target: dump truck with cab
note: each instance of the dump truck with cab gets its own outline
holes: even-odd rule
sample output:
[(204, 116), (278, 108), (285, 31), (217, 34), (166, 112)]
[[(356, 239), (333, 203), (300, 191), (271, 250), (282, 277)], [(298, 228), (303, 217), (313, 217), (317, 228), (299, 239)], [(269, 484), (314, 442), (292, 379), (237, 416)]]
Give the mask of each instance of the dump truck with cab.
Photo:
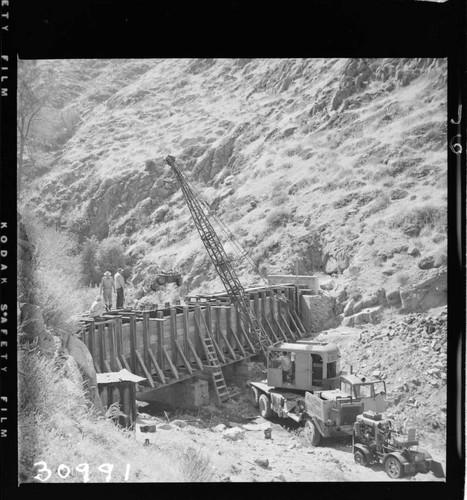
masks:
[(425, 473), (431, 470), (433, 461), (430, 453), (418, 447), (419, 443), (419, 431), (414, 428), (408, 429), (406, 433), (396, 432), (390, 419), (384, 418), (381, 413), (369, 410), (357, 416), (353, 427), (352, 440), (352, 445), (355, 462), (363, 466), (378, 463), (382, 464), (389, 477), (394, 478), (400, 478), (405, 475), (420, 472)]
[(271, 418), (274, 414), (283, 418), (289, 417), (304, 426), (304, 435), (310, 445), (316, 446), (323, 437), (351, 436), (356, 416), (367, 410), (384, 411), (386, 407), (385, 395), (386, 391), (385, 382), (380, 380), (370, 381), (352, 374), (348, 374), (340, 370), (340, 351), (336, 344), (328, 342), (303, 341), (295, 343), (282, 343), (268, 347), (267, 358), (267, 379), (260, 382), (248, 382), (252, 390), (253, 404), (258, 407), (263, 418)]

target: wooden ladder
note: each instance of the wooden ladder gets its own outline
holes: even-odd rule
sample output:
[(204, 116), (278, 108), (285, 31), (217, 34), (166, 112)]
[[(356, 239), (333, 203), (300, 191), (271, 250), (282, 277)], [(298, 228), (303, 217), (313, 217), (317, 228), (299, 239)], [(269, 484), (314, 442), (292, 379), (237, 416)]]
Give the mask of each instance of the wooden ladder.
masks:
[(211, 374), (213, 383), (219, 403), (225, 402), (229, 399), (229, 395), (225, 380), (219, 362), (212, 340), (206, 337), (202, 339), (209, 364), (212, 369)]

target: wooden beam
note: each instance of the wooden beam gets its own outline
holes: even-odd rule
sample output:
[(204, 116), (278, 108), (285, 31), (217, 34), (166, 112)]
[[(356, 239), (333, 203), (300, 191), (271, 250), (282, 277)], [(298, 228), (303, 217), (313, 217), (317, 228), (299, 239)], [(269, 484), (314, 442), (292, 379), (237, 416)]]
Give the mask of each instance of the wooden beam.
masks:
[(111, 370), (112, 371), (119, 371), (117, 370), (116, 357), (116, 344), (115, 329), (115, 325), (114, 321), (110, 321), (108, 324), (109, 349), (110, 366)]
[(105, 372), (108, 372), (109, 373), (113, 371), (111, 368), (110, 364), (108, 360), (104, 360)]
[(159, 320), (156, 324), (158, 351), (157, 350), (158, 363), (163, 372), (165, 369), (165, 364), (162, 349), (163, 345), (164, 331), (164, 326), (163, 311), (157, 311), (157, 319)]
[(142, 329), (143, 351), (143, 358), (146, 366), (150, 366), (150, 361), (148, 352), (149, 350), (149, 315), (150, 315), (149, 311), (142, 311)]
[(256, 353), (256, 350), (254, 346), (250, 340), (248, 336), (244, 330), (242, 325), (240, 325), (240, 330), (245, 338), (249, 346), (252, 351), (252, 352)]
[(239, 349), (244, 357), (246, 357), (246, 352), (242, 345), (241, 344), (236, 334), (230, 326), (229, 324), (228, 328), (231, 334), (234, 338)]
[(177, 340), (175, 340), (175, 346), (179, 353), (181, 358), (182, 358), (183, 362), (187, 369), (190, 374), (193, 374), (193, 370), (188, 360), (185, 356), (182, 349), (179, 344)]
[(183, 306), (183, 327), (184, 343), (184, 347), (185, 355), (188, 359), (190, 358), (189, 353), (190, 353), (188, 344), (189, 330), (189, 307), (187, 306)]
[(295, 324), (298, 325), (299, 329), (301, 333), (300, 337), (303, 337), (307, 333), (305, 328), (298, 315), (295, 310), (292, 309), (291, 312), (292, 313), (291, 315), (294, 320)]
[(101, 323), (99, 324), (98, 325), (98, 332), (99, 352), (100, 368), (103, 373), (106, 369), (104, 361), (105, 361), (105, 324)]
[(224, 340), (224, 342), (233, 359), (237, 359), (237, 355), (228, 341), (227, 336), (219, 329), (220, 334)]
[(90, 322), (89, 322), (88, 326), (89, 330), (88, 341), (88, 346), (87, 346), (93, 358), (93, 360), (96, 355), (96, 347), (95, 328), (94, 321)]
[[(216, 308), (214, 310), (214, 332), (216, 339), (217, 342), (223, 353), (224, 351), (224, 346), (222, 345), (222, 341), (226, 342), (225, 341), (225, 339), (221, 331), (220, 322), (220, 316), (221, 312), (220, 309)], [(217, 304), (219, 304), (219, 301), (217, 301)]]
[(188, 345), (195, 359), (196, 363), (200, 369), (201, 371), (203, 368), (203, 364), (196, 351), (194, 346), (189, 338), (187, 338)]
[(220, 349), (219, 346), (214, 338), (214, 337), (210, 328), (204, 317), (205, 316), (201, 316), (204, 322), (204, 323), (207, 333), (211, 340), (216, 350), (218, 356), (224, 364), (226, 361), (224, 355)]
[(147, 379), (151, 388), (154, 388), (155, 386), (152, 376), (150, 372), (147, 368), (141, 355), (137, 349), (135, 353), (136, 358), (144, 374), (144, 375)]
[(132, 314), (129, 319), (130, 319), (130, 324), (129, 322), (130, 328), (130, 363), (132, 370), (131, 370), (135, 375), (137, 372), (137, 358), (136, 353), (137, 349), (136, 338), (136, 317)]
[(266, 324), (268, 327), (270, 332), (274, 338), (276, 343), (280, 341), (273, 328), (267, 317), (265, 315), (264, 321), (265, 319)]
[(165, 384), (166, 383), (166, 379), (164, 374), (161, 368), (157, 362), (156, 357), (153, 352), (151, 348), (149, 351), (149, 357), (152, 363), (161, 382), (161, 383)]
[(285, 329), (289, 334), (292, 338), (294, 342), (297, 338), (296, 336), (291, 329), (283, 314), (281, 316), (284, 326), (285, 324)]
[(171, 342), (172, 360), (175, 366), (177, 366), (178, 362), (178, 352), (176, 347), (177, 331), (176, 314), (176, 310), (175, 308), (171, 308), (170, 313), (170, 330)]
[(163, 345), (162, 347), (162, 351), (169, 365), (170, 369), (177, 380), (178, 379), (181, 378), (180, 377), (177, 369), (173, 363), (167, 351)]

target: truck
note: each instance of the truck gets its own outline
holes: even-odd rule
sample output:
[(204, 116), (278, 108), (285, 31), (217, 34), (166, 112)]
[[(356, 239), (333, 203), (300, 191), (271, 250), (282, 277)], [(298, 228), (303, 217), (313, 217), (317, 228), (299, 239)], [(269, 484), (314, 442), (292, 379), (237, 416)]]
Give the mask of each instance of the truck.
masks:
[(386, 387), (384, 381), (378, 380), (368, 381), (353, 374), (340, 371), (340, 352), (337, 345), (330, 342), (301, 341), (296, 343), (282, 343), (269, 347), (267, 353), (267, 379), (260, 382), (249, 381), (254, 406), (259, 408), (262, 417), (268, 419), (275, 415), (284, 418), (289, 417), (304, 427), (304, 435), (310, 446), (317, 446), (322, 438), (345, 436), (351, 436), (357, 415), (367, 410), (382, 411), (386, 409)]
[(414, 474), (418, 472), (426, 473), (431, 470), (433, 461), (430, 453), (418, 447), (419, 443), (419, 431), (414, 428), (408, 429), (406, 433), (396, 432), (390, 419), (384, 418), (381, 413), (369, 410), (357, 416), (353, 427), (352, 440), (352, 448), (355, 462), (360, 465), (367, 466), (376, 463), (382, 464), (388, 476), (395, 479), (400, 478), (407, 474)]

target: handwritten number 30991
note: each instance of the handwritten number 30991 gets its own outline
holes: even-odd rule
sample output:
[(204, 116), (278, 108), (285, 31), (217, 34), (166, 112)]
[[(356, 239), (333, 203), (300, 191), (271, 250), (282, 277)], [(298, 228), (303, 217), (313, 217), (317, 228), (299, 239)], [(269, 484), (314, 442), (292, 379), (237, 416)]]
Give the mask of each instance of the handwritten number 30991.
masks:
[[(42, 482), (46, 482), (51, 478), (53, 471), (48, 468), (46, 462), (41, 461), (33, 464), (35, 467), (39, 467), (37, 475), (33, 477)], [(114, 466), (113, 464), (105, 463), (98, 466), (97, 470), (105, 475), (105, 482), (110, 482), (112, 473)], [(75, 467), (76, 472), (83, 474), (83, 482), (85, 483), (90, 481), (89, 469), (89, 464), (83, 463)], [(57, 469), (56, 473), (61, 479), (65, 479), (70, 476), (72, 469), (64, 464), (60, 464)], [(127, 464), (125, 472), (124, 481), (128, 481), (130, 470), (130, 464)]]

